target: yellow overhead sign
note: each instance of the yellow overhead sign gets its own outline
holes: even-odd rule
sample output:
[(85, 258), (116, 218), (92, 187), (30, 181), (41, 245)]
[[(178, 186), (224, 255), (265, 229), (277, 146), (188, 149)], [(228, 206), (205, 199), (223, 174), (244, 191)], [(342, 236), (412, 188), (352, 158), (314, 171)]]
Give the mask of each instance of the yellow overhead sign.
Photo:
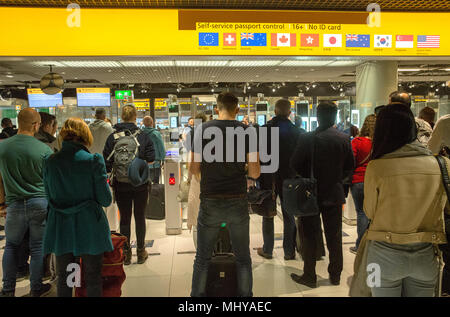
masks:
[(110, 89), (108, 88), (78, 88), (77, 87), (76, 92), (81, 94), (86, 93), (110, 93)]
[(136, 109), (141, 110), (149, 110), (150, 108), (150, 99), (135, 99), (134, 101), (134, 105)]
[[(285, 11), (218, 10), (194, 10), (116, 9), (95, 9), (83, 8), (78, 12), (71, 12), (63, 8), (31, 8), (1, 7), (0, 12), (0, 29), (4, 30), (0, 44), (0, 56), (140, 56), (205, 55), (338, 56), (450, 56), (450, 29), (448, 25), (450, 13), (416, 12), (381, 12), (373, 25), (367, 25), (369, 12)], [(120, 45), (125, 41), (139, 45)]]

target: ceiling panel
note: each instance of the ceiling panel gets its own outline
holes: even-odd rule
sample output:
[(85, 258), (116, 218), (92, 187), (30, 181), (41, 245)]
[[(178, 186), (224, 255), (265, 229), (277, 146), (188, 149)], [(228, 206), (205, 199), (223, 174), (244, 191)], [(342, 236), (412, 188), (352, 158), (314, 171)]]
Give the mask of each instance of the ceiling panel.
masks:
[(331, 0), (323, 1), (301, 0), (289, 0), (285, 1), (275, 0), (75, 0), (0, 0), (0, 5), (7, 6), (25, 6), (48, 7), (65, 7), (70, 3), (77, 3), (82, 7), (93, 7), (97, 8), (101, 7), (118, 8), (218, 8), (223, 9), (227, 8), (232, 9), (291, 9), (322, 10), (347, 10), (354, 11), (356, 10), (365, 11), (368, 4), (374, 2), (378, 3), (384, 11), (450, 11), (450, 0), (379, 0), (375, 1), (371, 0)]

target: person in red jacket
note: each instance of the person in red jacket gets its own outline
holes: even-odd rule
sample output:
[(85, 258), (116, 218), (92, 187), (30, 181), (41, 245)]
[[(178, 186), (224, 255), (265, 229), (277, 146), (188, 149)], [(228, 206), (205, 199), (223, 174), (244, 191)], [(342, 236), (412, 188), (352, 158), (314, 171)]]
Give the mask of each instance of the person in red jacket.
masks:
[(354, 138), (352, 141), (352, 147), (355, 160), (355, 168), (352, 180), (351, 191), (357, 215), (357, 238), (355, 247), (350, 247), (351, 252), (356, 253), (361, 239), (368, 226), (369, 221), (363, 210), (364, 192), (364, 177), (367, 166), (369, 162), (372, 148), (372, 139), (374, 134), (376, 117), (373, 113), (366, 117), (363, 125), (358, 137)]

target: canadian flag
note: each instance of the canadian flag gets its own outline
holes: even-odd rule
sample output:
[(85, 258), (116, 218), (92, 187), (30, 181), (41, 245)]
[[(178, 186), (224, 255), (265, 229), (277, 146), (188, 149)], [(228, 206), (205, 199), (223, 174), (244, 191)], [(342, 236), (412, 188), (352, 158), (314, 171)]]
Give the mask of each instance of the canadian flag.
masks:
[(296, 34), (294, 33), (272, 33), (271, 36), (271, 46), (280, 47), (295, 47), (296, 45)]

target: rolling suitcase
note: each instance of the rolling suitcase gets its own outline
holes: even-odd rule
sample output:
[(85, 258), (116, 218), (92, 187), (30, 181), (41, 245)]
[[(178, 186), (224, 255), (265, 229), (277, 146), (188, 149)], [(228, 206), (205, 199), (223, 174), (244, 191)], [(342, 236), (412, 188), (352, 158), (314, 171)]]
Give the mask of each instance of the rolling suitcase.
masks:
[(237, 297), (237, 276), (236, 259), (233, 253), (231, 253), (231, 244), (228, 231), (226, 227), (222, 227), (217, 241), (215, 253), (211, 260), (208, 271), (208, 275), (206, 287), (206, 297)]
[(149, 190), (149, 196), (147, 205), (145, 215), (147, 219), (157, 220), (161, 220), (165, 219), (165, 192), (163, 184), (151, 184), (151, 190)]

